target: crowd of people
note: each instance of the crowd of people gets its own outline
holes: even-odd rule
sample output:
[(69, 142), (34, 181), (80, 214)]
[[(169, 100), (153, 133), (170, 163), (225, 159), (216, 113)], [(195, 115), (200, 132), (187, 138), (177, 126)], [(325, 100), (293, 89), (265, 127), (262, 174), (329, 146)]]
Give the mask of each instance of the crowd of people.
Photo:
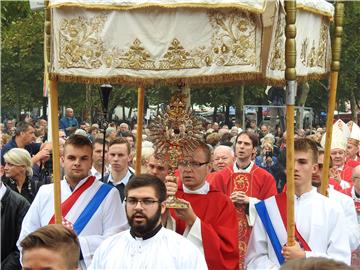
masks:
[[(67, 108), (65, 116), (59, 120), (60, 163), (61, 167), (61, 199), (62, 225), (55, 225), (53, 186), (51, 177), (52, 145), (47, 138), (47, 123), (43, 118), (34, 123), (29, 117), (17, 123), (10, 119), (2, 125), (0, 194), (1, 198), (2, 269), (31, 269), (36, 265), (50, 268), (57, 264), (65, 265), (65, 269), (164, 269), (280, 269), (290, 269), (313, 264), (335, 265), (333, 269), (360, 269), (360, 158), (359, 154), (360, 128), (354, 123), (345, 123), (340, 120), (334, 124), (331, 146), (329, 184), (326, 197), (320, 194), (324, 159), (324, 145), (325, 129), (296, 130), (294, 159), (295, 181), (295, 245), (287, 245), (286, 208), (286, 131), (263, 124), (258, 127), (252, 120), (247, 128), (230, 127), (216, 123), (204, 125), (203, 140), (197, 142), (196, 147), (178, 161), (175, 174), (170, 173), (170, 164), (166, 157), (157, 155), (147, 126), (142, 135), (141, 175), (135, 175), (136, 127), (124, 122), (119, 124), (111, 123), (103, 133), (97, 124), (77, 121), (72, 108)], [(166, 198), (175, 195), (187, 208), (166, 209)]]

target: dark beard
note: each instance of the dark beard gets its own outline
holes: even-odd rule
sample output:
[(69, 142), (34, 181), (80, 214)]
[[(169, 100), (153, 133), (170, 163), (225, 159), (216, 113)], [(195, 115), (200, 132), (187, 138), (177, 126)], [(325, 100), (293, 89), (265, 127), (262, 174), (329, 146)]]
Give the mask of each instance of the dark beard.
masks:
[(143, 216), (146, 220), (145, 224), (140, 225), (135, 223), (134, 220), (134, 216), (140, 212), (138, 212), (134, 213), (130, 218), (127, 213), (128, 222), (130, 226), (133, 233), (138, 237), (142, 237), (153, 231), (158, 224), (159, 221), (161, 216), (161, 206), (159, 206), (156, 212), (153, 216), (149, 218), (145, 216)]
[(321, 186), (321, 182), (314, 182), (313, 180), (312, 185), (312, 186), (317, 188)]

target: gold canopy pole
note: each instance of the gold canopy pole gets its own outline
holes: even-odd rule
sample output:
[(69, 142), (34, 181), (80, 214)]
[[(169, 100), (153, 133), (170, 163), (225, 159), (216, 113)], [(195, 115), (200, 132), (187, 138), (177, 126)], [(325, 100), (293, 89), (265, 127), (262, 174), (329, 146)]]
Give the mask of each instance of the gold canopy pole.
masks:
[(141, 160), (142, 140), (143, 120), (144, 100), (144, 87), (142, 86), (138, 88), (138, 107), (137, 112), (138, 110), (137, 117), (137, 123), (136, 144), (136, 164), (135, 169), (136, 175), (142, 174), (141, 173)]
[(344, 5), (341, 1), (337, 1), (335, 7), (335, 25), (334, 36), (332, 46), (332, 58), (330, 80), (330, 90), (328, 102), (328, 106), (326, 128), (326, 139), (324, 155), (323, 172), (322, 177), (321, 190), (320, 188), (321, 194), (326, 196), (329, 179), (330, 154), (330, 150), (332, 138), (332, 128), (334, 117), (334, 113), (336, 100), (336, 96), (338, 76), (338, 72), (340, 68), (341, 42), (341, 38), (343, 30)]
[[(52, 154), (53, 171), (54, 193), (54, 201), (55, 223), (60, 224), (62, 223), (61, 214), (61, 199), (60, 176), (60, 153), (59, 149), (58, 110), (58, 99), (57, 80), (50, 80), (49, 86), (50, 90), (49, 97), (50, 95), (50, 106), (51, 128)], [(51, 24), (51, 12), (48, 6), (50, 1), (45, 1), (45, 24), (44, 28), (45, 32), (44, 37), (44, 67), (45, 73), (44, 80), (47, 81), (48, 75), (48, 69), (50, 61), (50, 46)]]
[(296, 1), (285, 1), (286, 21), (286, 26), (285, 33), (286, 37), (285, 48), (285, 64), (286, 62), (285, 78), (287, 82), (286, 91), (286, 149), (287, 195), (287, 231), (288, 235), (287, 246), (295, 246), (294, 202), (294, 195), (295, 191), (294, 180), (294, 112), (295, 98), (297, 86), (296, 79), (296, 39), (295, 41), (296, 33)]

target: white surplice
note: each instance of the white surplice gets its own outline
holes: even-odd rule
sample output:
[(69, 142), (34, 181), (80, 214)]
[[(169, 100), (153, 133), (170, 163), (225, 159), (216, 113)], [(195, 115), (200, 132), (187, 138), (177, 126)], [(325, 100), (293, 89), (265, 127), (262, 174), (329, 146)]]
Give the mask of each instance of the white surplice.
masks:
[[(325, 257), (340, 261), (350, 265), (351, 259), (351, 250), (348, 235), (346, 232), (345, 218), (342, 210), (340, 206), (328, 198), (318, 193), (315, 187), (310, 192), (306, 192), (299, 197), (295, 196), (294, 201), (295, 223), (299, 232), (312, 250), (305, 252), (307, 257)], [(259, 217), (257, 217), (255, 223), (249, 242), (245, 263), (248, 270), (257, 269), (279, 269), (280, 266), (277, 258), (269, 238)], [(269, 214), (272, 218), (272, 224), (276, 232), (281, 246), (285, 245), (287, 241), (287, 233), (276, 204), (275, 197), (271, 197), (265, 201)]]
[[(78, 235), (83, 258), (80, 262), (81, 269), (86, 269), (90, 264), (94, 253), (103, 240), (110, 236), (127, 229), (128, 225), (124, 208), (120, 200), (117, 188), (112, 188), (101, 203), (101, 204), (79, 235)], [(21, 231), (18, 242), (18, 246), (22, 239), (32, 232), (41, 227), (48, 225), (50, 220), (54, 214), (54, 189), (53, 184), (49, 184), (41, 186), (23, 221)], [(91, 186), (82, 193), (68, 213), (64, 218), (73, 224), (75, 223), (77, 219), (99, 189), (104, 183), (95, 180)], [(61, 202), (64, 202), (72, 193), (69, 185), (65, 180), (61, 180)], [(81, 180), (74, 190), (74, 191), (84, 184), (87, 178)]]
[(88, 270), (142, 269), (155, 269), (153, 270), (169, 269), (173, 270), (178, 269), (182, 269), (186, 270), (193, 269), (208, 269), (203, 255), (195, 245), (185, 238), (177, 233), (165, 228), (161, 228), (154, 236), (145, 240), (130, 235), (130, 230), (122, 232), (105, 240), (102, 244), (96, 251), (91, 265)]
[(331, 187), (329, 187), (328, 190), (329, 198), (334, 201), (340, 204), (340, 206), (341, 206), (346, 219), (346, 229), (345, 231), (349, 233), (349, 237), (350, 245), (352, 251), (357, 249), (359, 247), (360, 243), (360, 227), (357, 221), (357, 214), (353, 200), (349, 196), (338, 191)]

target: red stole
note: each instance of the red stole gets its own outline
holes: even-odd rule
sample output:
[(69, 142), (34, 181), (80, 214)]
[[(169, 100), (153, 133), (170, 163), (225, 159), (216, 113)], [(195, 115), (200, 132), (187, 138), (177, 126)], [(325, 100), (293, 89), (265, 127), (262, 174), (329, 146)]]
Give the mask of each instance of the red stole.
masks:
[[(62, 218), (64, 218), (70, 210), (74, 204), (84, 191), (92, 185), (95, 179), (95, 176), (90, 176), (85, 182), (85, 183), (73, 192), (61, 205), (61, 212)], [(54, 224), (55, 222), (55, 213), (50, 220), (49, 223), (50, 224)]]
[[(239, 269), (244, 269), (244, 264), (247, 247), (251, 232), (251, 226), (249, 226), (245, 210), (247, 206), (246, 204), (239, 206), (235, 206), (238, 224), (238, 235), (239, 257)], [(231, 184), (231, 192), (238, 191), (246, 193), (247, 195), (252, 194), (252, 188), (251, 173), (233, 173), (231, 176), (230, 186)]]
[[(287, 197), (285, 192), (284, 192), (280, 194), (276, 196), (275, 195), (276, 202), (285, 228), (287, 228)], [(301, 235), (297, 229), (296, 224), (295, 225), (295, 236), (296, 240), (300, 243), (300, 246), (306, 251), (311, 251), (311, 249), (305, 240)]]

